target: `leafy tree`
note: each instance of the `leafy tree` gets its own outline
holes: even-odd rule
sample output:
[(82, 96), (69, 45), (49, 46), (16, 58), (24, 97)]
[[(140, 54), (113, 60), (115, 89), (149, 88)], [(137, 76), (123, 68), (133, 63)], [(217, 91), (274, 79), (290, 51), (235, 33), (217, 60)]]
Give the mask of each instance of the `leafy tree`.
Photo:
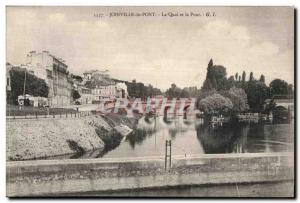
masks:
[(81, 76), (77, 75), (72, 75), (72, 78), (77, 80), (77, 81), (81, 83), (83, 80), (83, 78)]
[(181, 96), (181, 92), (182, 90), (176, 86), (177, 85), (173, 83), (172, 85), (171, 83), (171, 88), (170, 88), (166, 91), (166, 95), (171, 98), (179, 98)]
[(294, 95), (293, 85), (291, 84), (289, 84), (288, 87), (288, 95)]
[(245, 83), (246, 79), (246, 75), (245, 71), (243, 71), (242, 76), (242, 82)]
[(130, 97), (140, 98), (144, 99), (147, 97), (151, 97), (153, 96), (162, 94), (160, 89), (156, 88), (155, 88), (150, 84), (147, 86), (140, 82), (137, 83), (136, 80), (131, 81), (133, 82), (126, 82), (127, 90)]
[(234, 78), (234, 76), (231, 76), (228, 78), (227, 85), (226, 89), (230, 89), (230, 88), (235, 86), (236, 82)]
[(224, 96), (230, 99), (233, 105), (232, 111), (233, 110), (235, 112), (243, 112), (248, 110), (249, 108), (248, 103), (247, 105), (248, 100), (247, 99), (247, 95), (243, 89), (241, 88), (232, 87), (229, 91), (225, 91), (223, 95)]
[(265, 100), (268, 96), (268, 88), (265, 84), (260, 82), (256, 80), (253, 80), (248, 82), (245, 88), (245, 92), (246, 92), (248, 100), (248, 104), (250, 108), (253, 112), (261, 112), (263, 109), (264, 102)]
[(254, 79), (253, 72), (250, 72), (249, 81), (253, 81)]
[(262, 74), (260, 77), (259, 81), (265, 84), (265, 76)]
[[(33, 96), (48, 97), (49, 89), (49, 88), (45, 81), (28, 72), (26, 72), (25, 93)], [(12, 100), (16, 105), (17, 103), (17, 99), (19, 95), (23, 95), (24, 89), (25, 73), (25, 69), (22, 69), (18, 67), (14, 67), (14, 68), (10, 70), (11, 84), (11, 96)]]
[(273, 79), (275, 80), (271, 81), (270, 86), (269, 84), (271, 94), (272, 96), (275, 95), (288, 95), (289, 90), (289, 86), (287, 82), (283, 80), (279, 79)]
[(76, 100), (80, 98), (81, 96), (77, 90), (73, 90), (72, 93), (73, 100)]
[(235, 75), (235, 79), (237, 82), (238, 78), (238, 73), (236, 73)]
[(213, 65), (213, 63), (212, 59), (211, 59), (208, 65), (207, 70), (206, 80), (204, 81), (202, 89), (207, 90), (215, 89), (218, 90), (222, 90), (226, 88), (227, 79), (226, 76), (227, 75), (225, 67), (220, 65)]
[(216, 93), (212, 95), (200, 100), (199, 104), (199, 108), (207, 114), (211, 114), (224, 113), (229, 112), (233, 107), (233, 105), (230, 99), (222, 96), (222, 95)]
[(266, 104), (265, 112), (268, 114), (270, 114), (270, 112), (274, 110), (276, 106), (276, 101), (275, 103), (274, 99), (271, 99), (269, 103)]

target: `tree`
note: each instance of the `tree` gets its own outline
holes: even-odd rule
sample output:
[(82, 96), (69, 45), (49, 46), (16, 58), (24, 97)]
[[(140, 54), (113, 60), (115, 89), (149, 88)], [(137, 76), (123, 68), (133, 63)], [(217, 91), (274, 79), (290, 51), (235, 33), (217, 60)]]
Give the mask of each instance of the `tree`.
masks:
[(271, 81), (270, 86), (269, 84), (271, 94), (272, 96), (277, 95), (288, 95), (289, 90), (289, 86), (287, 82), (283, 80), (279, 79), (273, 79), (275, 80)]
[(246, 79), (246, 75), (245, 71), (243, 71), (242, 76), (242, 82), (245, 83)]
[(72, 78), (76, 80), (81, 83), (83, 80), (83, 78), (81, 76), (77, 75), (72, 75)]
[(273, 100), (275, 99), (271, 99), (269, 103), (266, 104), (266, 109), (265, 110), (268, 115), (270, 114), (270, 112), (274, 110), (276, 106), (276, 102)]
[(262, 74), (260, 77), (259, 81), (265, 84), (265, 76)]
[(230, 76), (227, 81), (227, 85), (226, 89), (229, 89), (235, 86), (236, 80), (235, 82), (234, 76)]
[(161, 94), (161, 90), (157, 88), (155, 88), (150, 84), (147, 86), (140, 82), (137, 83), (136, 80), (132, 80), (132, 82), (127, 82), (125, 83), (127, 87), (128, 95), (131, 97), (140, 98), (144, 99), (147, 97), (152, 97), (152, 96)]
[(72, 93), (73, 100), (76, 100), (80, 98), (81, 96), (77, 90), (73, 90)]
[(290, 84), (288, 86), (288, 95), (294, 96), (292, 95), (294, 95), (294, 91), (293, 86), (294, 85)]
[[(28, 72), (26, 72), (25, 93), (33, 96), (48, 97), (49, 89), (49, 88), (45, 81)], [(11, 84), (11, 97), (15, 104), (18, 104), (17, 99), (19, 95), (23, 95), (24, 91), (24, 87), (25, 73), (26, 69), (22, 69), (18, 67), (14, 67), (14, 68), (10, 70)]]
[(248, 100), (248, 104), (250, 108), (253, 112), (261, 112), (263, 109), (264, 102), (265, 100), (268, 96), (268, 87), (264, 84), (256, 80), (253, 80), (248, 82), (245, 88), (245, 91), (247, 95)]
[(200, 100), (199, 104), (199, 108), (207, 114), (212, 114), (225, 113), (230, 111), (233, 107), (233, 105), (230, 99), (222, 96), (222, 95), (216, 93), (212, 95)]
[(237, 82), (238, 78), (238, 73), (236, 73), (235, 75), (235, 79)]
[(172, 85), (171, 83), (171, 88), (170, 88), (166, 91), (166, 95), (171, 98), (179, 98), (181, 95), (182, 90), (173, 83)]
[(224, 96), (230, 99), (233, 105), (232, 111), (233, 110), (235, 112), (243, 112), (248, 110), (249, 108), (248, 103), (247, 105), (248, 100), (247, 99), (247, 95), (243, 89), (241, 88), (232, 87), (229, 91), (225, 91), (223, 95)]
[(253, 81), (254, 79), (253, 72), (250, 72), (249, 81)]
[(215, 89), (218, 90), (222, 90), (226, 88), (227, 79), (226, 76), (227, 75), (225, 67), (220, 65), (213, 65), (213, 62), (211, 58), (207, 68), (207, 73), (206, 78), (203, 84), (202, 89), (207, 90)]

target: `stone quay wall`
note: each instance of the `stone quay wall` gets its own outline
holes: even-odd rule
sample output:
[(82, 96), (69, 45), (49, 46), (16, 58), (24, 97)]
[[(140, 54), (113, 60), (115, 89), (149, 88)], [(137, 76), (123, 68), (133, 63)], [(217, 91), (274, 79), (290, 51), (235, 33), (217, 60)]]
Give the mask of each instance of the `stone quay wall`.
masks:
[(137, 189), (142, 189), (173, 186), (223, 184), (263, 182), (290, 180), (294, 180), (294, 160), (293, 153), (276, 153), (266, 154), (256, 153), (250, 154), (223, 154), (203, 155), (187, 157), (177, 156), (173, 156), (172, 161), (171, 168), (165, 169), (165, 164), (164, 157), (148, 157), (120, 159), (96, 159), (66, 160), (48, 160), (7, 162), (7, 196), (11, 197), (26, 196), (53, 196), (61, 194), (69, 194), (80, 195), (80, 193), (95, 191), (101, 192)]

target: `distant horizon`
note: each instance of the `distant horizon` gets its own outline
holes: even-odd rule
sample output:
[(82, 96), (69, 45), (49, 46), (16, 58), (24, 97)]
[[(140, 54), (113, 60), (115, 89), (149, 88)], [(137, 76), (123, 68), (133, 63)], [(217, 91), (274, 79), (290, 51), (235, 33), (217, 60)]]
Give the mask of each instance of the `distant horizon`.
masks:
[[(11, 7), (6, 8), (7, 16), (7, 62), (15, 65), (26, 64), (26, 54), (33, 50), (38, 51), (46, 50), (56, 56), (65, 60), (69, 71), (74, 74), (81, 75), (86, 71), (94, 69), (107, 70), (112, 78), (131, 82), (134, 79), (147, 85), (151, 85), (165, 91), (174, 83), (179, 87), (201, 87), (206, 76), (207, 64), (212, 57), (214, 64), (225, 66), (227, 73), (227, 78), (237, 72), (241, 75), (244, 70), (248, 80), (250, 72), (253, 72), (255, 78), (259, 79), (261, 74), (265, 75), (267, 85), (274, 79), (278, 78), (294, 85), (294, 25), (293, 27), (294, 17), (293, 7), (154, 7), (33, 7)], [(122, 12), (156, 12), (158, 16), (152, 17), (112, 17), (100, 18), (94, 16), (100, 13)], [(214, 12), (216, 17), (165, 17), (159, 16), (161, 12), (185, 13), (191, 11), (195, 13), (208, 12)]]

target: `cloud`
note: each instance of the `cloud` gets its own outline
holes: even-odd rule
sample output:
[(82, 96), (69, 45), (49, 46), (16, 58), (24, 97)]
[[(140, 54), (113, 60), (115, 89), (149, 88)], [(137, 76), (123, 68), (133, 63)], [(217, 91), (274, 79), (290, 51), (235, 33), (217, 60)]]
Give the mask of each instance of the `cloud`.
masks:
[(264, 74), (268, 83), (275, 78), (281, 78), (289, 82), (293, 82), (293, 50), (283, 50), (271, 40), (257, 40), (257, 33), (252, 33), (246, 25), (235, 24), (228, 20), (203, 20), (199, 22), (190, 20), (169, 20), (155, 19), (151, 20), (126, 18), (119, 18), (102, 20), (88, 19), (75, 19), (61, 11), (43, 15), (37, 9), (28, 11), (24, 9), (10, 8), (7, 14), (7, 61), (14, 63), (23, 63), (27, 52), (34, 50), (40, 51), (47, 50), (66, 60), (71, 71), (79, 74), (88, 69), (109, 69), (114, 77), (127, 80), (136, 79), (145, 83), (157, 84), (164, 89), (168, 88), (173, 82), (180, 86), (196, 86), (201, 87), (206, 74), (206, 70), (209, 59), (213, 58), (215, 63), (223, 65), (227, 68), (228, 75), (233, 75), (237, 72), (242, 73), (243, 69), (247, 72), (253, 71), (258, 78), (260, 74)]

